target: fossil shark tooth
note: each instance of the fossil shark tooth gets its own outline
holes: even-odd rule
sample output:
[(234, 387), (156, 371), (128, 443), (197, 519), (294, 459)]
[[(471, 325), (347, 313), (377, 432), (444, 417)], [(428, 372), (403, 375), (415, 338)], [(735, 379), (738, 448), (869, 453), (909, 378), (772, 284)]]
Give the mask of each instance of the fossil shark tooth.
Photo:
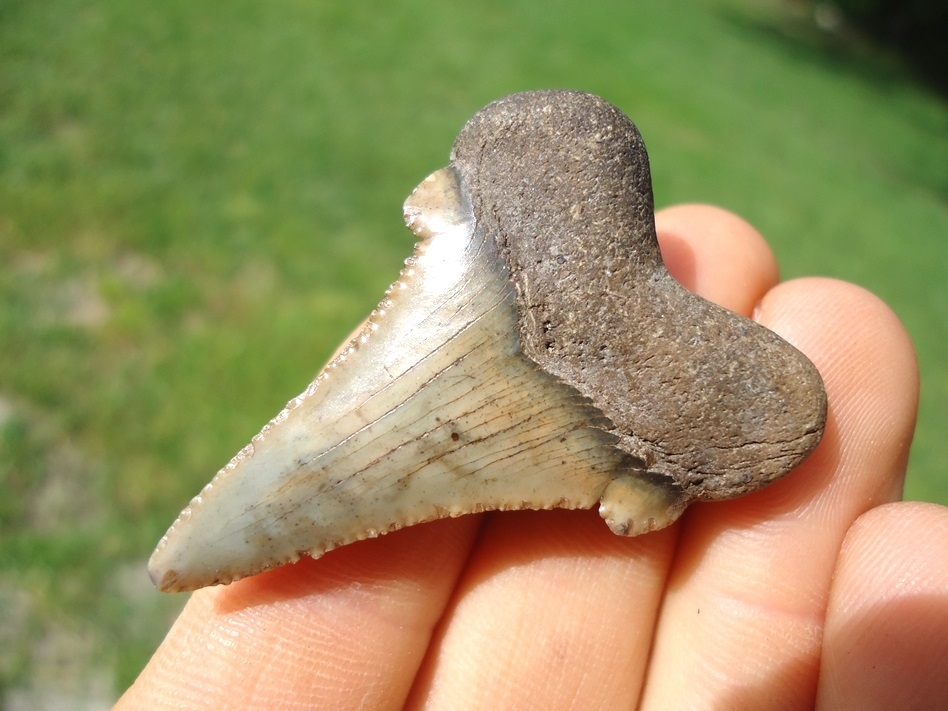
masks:
[(804, 356), (771, 331), (689, 293), (666, 272), (656, 241), (648, 161), (640, 135), (626, 116), (596, 96), (563, 90), (516, 94), (488, 105), (466, 124), (455, 143), (449, 166), (430, 175), (405, 202), (405, 221), (420, 239), (405, 267), (360, 334), (196, 496), (158, 544), (148, 567), (158, 588), (174, 592), (227, 582), (417, 522), (487, 510), (595, 507), (617, 535), (636, 535), (668, 525), (694, 500), (728, 499), (753, 491), (789, 472), (816, 446), (823, 432), (826, 402), (820, 374)]

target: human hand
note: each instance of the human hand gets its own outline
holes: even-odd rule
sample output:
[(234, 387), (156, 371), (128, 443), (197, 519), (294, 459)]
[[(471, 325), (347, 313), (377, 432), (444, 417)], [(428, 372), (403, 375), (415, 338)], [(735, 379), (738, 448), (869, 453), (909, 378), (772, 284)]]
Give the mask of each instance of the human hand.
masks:
[(928, 504), (898, 504), (917, 404), (917, 371), (911, 343), (895, 316), (879, 300), (855, 286), (822, 278), (778, 284), (774, 258), (761, 236), (738, 218), (709, 206), (681, 206), (656, 215), (662, 251), (671, 272), (689, 288), (778, 332), (814, 360), (826, 383), (830, 408), (824, 440), (807, 461), (785, 479), (738, 501), (693, 505), (675, 526), (631, 540), (614, 536), (594, 511), (530, 511), (470, 516), (416, 526), (231, 584), (196, 591), (148, 667), (117, 705), (118, 709), (264, 708), (663, 709), (679, 708), (932, 709), (948, 703), (944, 672), (948, 640), (948, 509)]

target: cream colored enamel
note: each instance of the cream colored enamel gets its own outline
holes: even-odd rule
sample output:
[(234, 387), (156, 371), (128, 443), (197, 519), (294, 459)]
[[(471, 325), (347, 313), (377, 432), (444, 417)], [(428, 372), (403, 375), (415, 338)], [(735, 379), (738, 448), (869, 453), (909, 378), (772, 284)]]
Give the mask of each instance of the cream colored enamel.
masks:
[[(373, 314), (365, 330), (192, 501), (159, 544), (148, 566), (154, 582), (165, 591), (186, 590), (243, 577), (297, 559), (301, 553), (316, 556), (338, 546), (418, 522), (482, 510), (594, 506), (612, 479), (629, 476), (606, 419), (574, 390), (545, 373), (520, 353), (515, 295), (493, 241), (476, 231), (472, 214), (451, 169), (440, 170), (424, 182), (406, 203), (406, 220), (422, 239), (399, 279)], [(650, 516), (643, 506), (648, 494), (631, 501), (619, 496), (609, 508), (610, 517)], [(667, 492), (652, 495), (667, 509)], [(657, 489), (643, 481), (636, 488)]]
[(610, 481), (602, 494), (600, 501), (599, 513), (613, 532), (619, 535), (634, 536), (660, 529), (674, 522), (682, 513), (686, 504), (676, 489), (659, 485), (641, 473), (633, 472), (628, 475), (618, 475)]

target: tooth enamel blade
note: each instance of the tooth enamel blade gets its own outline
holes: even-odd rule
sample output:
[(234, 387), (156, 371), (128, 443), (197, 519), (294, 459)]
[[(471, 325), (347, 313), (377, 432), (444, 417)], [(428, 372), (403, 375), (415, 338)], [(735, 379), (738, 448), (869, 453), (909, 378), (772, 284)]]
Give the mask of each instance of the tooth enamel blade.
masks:
[[(149, 563), (150, 575), (161, 590), (178, 591), (235, 580), (298, 559), (302, 553), (316, 557), (338, 546), (420, 522), (482, 510), (555, 507), (588, 508), (597, 503), (613, 480), (627, 481), (636, 474), (608, 431), (612, 423), (574, 389), (548, 374), (521, 353), (515, 292), (493, 240), (476, 229), (470, 206), (451, 167), (431, 175), (406, 202), (406, 220), (422, 241), (360, 335), (237, 455), (188, 506), (160, 542)], [(652, 515), (674, 504), (668, 491), (645, 480), (607, 495), (609, 525), (625, 533), (631, 522), (620, 519)]]

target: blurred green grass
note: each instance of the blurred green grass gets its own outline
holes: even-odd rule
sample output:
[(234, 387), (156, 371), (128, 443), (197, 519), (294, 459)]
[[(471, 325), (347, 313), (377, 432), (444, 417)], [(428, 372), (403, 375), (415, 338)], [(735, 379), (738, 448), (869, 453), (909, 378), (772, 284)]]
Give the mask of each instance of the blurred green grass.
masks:
[[(858, 282), (883, 297), (906, 323), (917, 347), (924, 381), (921, 410), (906, 496), (948, 504), (944, 428), (948, 418), (948, 369), (941, 351), (948, 340), (948, 107), (905, 76), (895, 61), (818, 33), (797, 5), (731, 0), (587, 3), (510, 1), (461, 6), (421, 2), (328, 4), (295, 0), (133, 4), (114, 0), (0, 4), (0, 532), (0, 608), (17, 612), (0, 632), (0, 690), (38, 688), (48, 674), (86, 694), (113, 693), (134, 679), (182, 601), (152, 593), (144, 572), (144, 559), (179, 509), (308, 380), (346, 333), (373, 307), (411, 249), (412, 237), (400, 222), (400, 202), (425, 175), (444, 164), (454, 135), (469, 115), (499, 95), (530, 88), (571, 86), (601, 94), (635, 119), (650, 147), (657, 203), (712, 201), (744, 215), (771, 240), (786, 278), (819, 273)], [(66, 681), (73, 656), (107, 673), (105, 682)], [(54, 643), (62, 638), (91, 640), (86, 646)]]

